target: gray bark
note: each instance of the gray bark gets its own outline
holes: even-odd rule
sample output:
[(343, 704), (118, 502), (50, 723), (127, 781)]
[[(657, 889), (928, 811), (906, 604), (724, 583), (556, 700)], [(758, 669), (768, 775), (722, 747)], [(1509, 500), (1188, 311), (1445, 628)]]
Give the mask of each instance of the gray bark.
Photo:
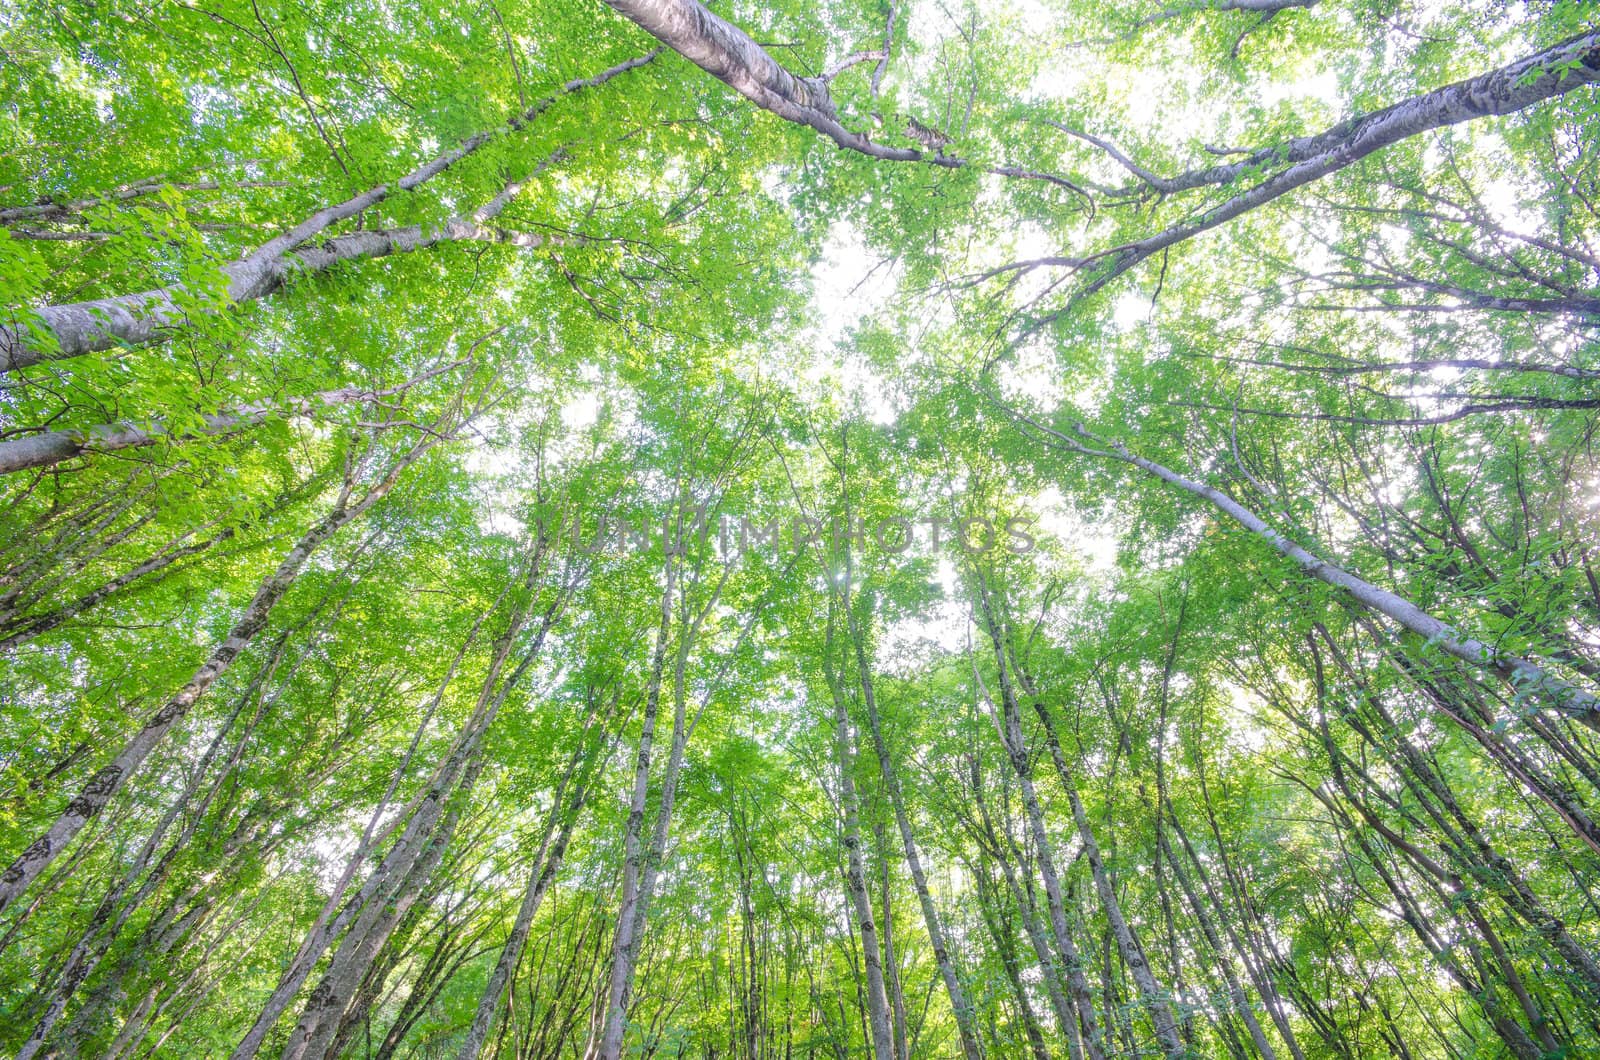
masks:
[[(1263, 166), (1298, 165), (1354, 146), (1359, 152), (1351, 161), (1381, 147), (1423, 131), (1486, 116), (1507, 114), (1600, 79), (1600, 32), (1579, 35), (1499, 69), (1342, 121), (1319, 133), (1249, 152), (1238, 161), (1191, 170), (1173, 177), (1163, 177), (1137, 166), (1110, 146), (1079, 133), (1072, 133), (1106, 150), (1144, 182), (1164, 195), (1204, 186), (1226, 184)], [(1581, 64), (1564, 77), (1549, 70), (1574, 59)], [(1545, 71), (1525, 84), (1519, 83), (1533, 71)], [(1242, 10), (1247, 9), (1245, 0), (1235, 0), (1232, 6)], [(1384, 140), (1364, 149), (1376, 137)]]
[(206, 552), (212, 547), (235, 536), (234, 528), (226, 527), (211, 537), (188, 545), (176, 544), (50, 612), (29, 616), (15, 623), (6, 623), (4, 627), (9, 630), (0, 641), (0, 653), (10, 652), (90, 609), (137, 581), (164, 570), (180, 560)]
[[(502, 194), (471, 219), (458, 218), (426, 234), (417, 226), (398, 230), (349, 233), (308, 248), (306, 244), (333, 226), (380, 204), (397, 193), (415, 190), (485, 144), (527, 126), (563, 96), (598, 86), (655, 58), (656, 51), (609, 68), (596, 76), (569, 81), (558, 92), (508, 120), (504, 125), (479, 133), (397, 179), (312, 213), (296, 226), (222, 268), (227, 304), (238, 305), (259, 299), (280, 288), (293, 274), (320, 271), (339, 263), (420, 249), (444, 240), (489, 238), (499, 242), (517, 242), (518, 237), (481, 226), (509, 200)], [(22, 322), (0, 324), (0, 372), (118, 347), (146, 344), (183, 325), (189, 314), (180, 304), (194, 295), (181, 284), (164, 288), (24, 311)], [(539, 242), (541, 236), (520, 237)]]
[(1071, 810), (1096, 889), (1124, 964), (1133, 978), (1154, 1025), (1162, 1050), (1172, 1060), (1181, 1060), (1188, 1052), (1181, 1039), (1167, 993), (1156, 980), (1148, 961), (1121, 908), (1071, 771), (1068, 766), (1044, 704), (1035, 699), (1035, 708), (1046, 728), (1046, 741), (1054, 764), (1067, 792)]
[(122, 203), (157, 194), (168, 188), (180, 191), (209, 191), (290, 186), (288, 181), (218, 181), (214, 180), (168, 183), (157, 177), (134, 182), (108, 193), (63, 202), (47, 198), (31, 204), (0, 209), (0, 225), (10, 226), (19, 221), (42, 223), (66, 221), (94, 208)]
[(1231, 954), (1219, 936), (1205, 902), (1199, 898), (1185, 870), (1172, 850), (1163, 830), (1158, 826), (1156, 832), (1158, 855), (1166, 858), (1208, 944), (1212, 950), (1231, 1002), (1243, 1021), (1258, 1052), (1266, 1060), (1277, 1060), (1277, 1054), (1258, 1019), (1234, 968)]
[[(290, 639), (317, 620), (333, 598), (325, 597), (299, 622), (283, 631), (276, 639), (265, 660), (196, 765), (181, 796), (170, 804), (152, 833), (145, 839), (127, 871), (105, 896), (58, 977), (50, 1004), (15, 1060), (28, 1060), (39, 1052), (79, 987), (91, 976), (128, 920), (167, 878), (179, 853), (189, 845), (218, 792), (240, 762), (249, 736), (278, 701), (283, 684), (271, 696), (262, 696), (263, 687), (275, 676)], [(196, 794), (246, 706), (257, 701), (255, 716), (196, 805)], [(158, 859), (156, 852), (182, 813), (187, 820)], [(75, 1056), (78, 1048), (69, 1028), (62, 1050), (64, 1056)], [(333, 608), (335, 617), (342, 611), (349, 589)], [(305, 657), (303, 653), (289, 671), (291, 677)], [(358, 555), (377, 537), (375, 533), (358, 549)]]
[[(862, 855), (859, 819), (859, 799), (854, 779), (855, 761), (846, 702), (830, 656), (831, 646), (824, 649), (824, 668), (834, 706), (834, 750), (839, 779), (839, 802), (842, 815), (842, 839), (846, 853), (846, 884), (861, 937), (868, 1021), (871, 1038), (873, 1060), (896, 1060), (890, 1011), (876, 928)], [(829, 637), (831, 642), (832, 627), (830, 622)]]
[[(960, 1037), (963, 1055), (969, 1060), (980, 1060), (982, 1053), (974, 1024), (974, 1012), (953, 962), (927, 882), (918, 847), (910, 822), (899, 778), (885, 740), (869, 664), (858, 628), (850, 609), (849, 594), (846, 588), (843, 603), (850, 631), (850, 637), (872, 738), (884, 784), (889, 794), (904, 853), (921, 909), (930, 944), (950, 1001)], [(847, 564), (846, 586), (851, 575)]]
[(474, 624), (448, 666), (415, 731), (405, 755), (369, 819), (361, 837), (310, 929), (247, 1033), (231, 1053), (230, 1060), (252, 1060), (268, 1034), (304, 982), (330, 942), (346, 929), (356, 914), (369, 902), (384, 878), (378, 871), (369, 876), (354, 898), (341, 908), (345, 893), (371, 850), (381, 844), (395, 828), (412, 819), (440, 772), (436, 770), (427, 787), (398, 813), (393, 821), (381, 831), (377, 826), (387, 811), (448, 688), (453, 683), (464, 656), (477, 639), (484, 621), (499, 608), (509, 588), (509, 584)]
[(392, 465), (388, 472), (357, 501), (350, 501), (351, 483), (347, 483), (331, 511), (310, 528), (262, 583), (223, 641), (213, 651), (189, 681), (160, 708), (110, 762), (99, 770), (40, 837), (26, 848), (0, 878), (0, 911), (9, 906), (69, 844), (86, 823), (97, 815), (163, 739), (264, 628), (277, 601), (286, 593), (311, 555), (343, 526), (361, 516), (391, 490), (403, 472), (437, 442), (441, 436), (429, 433)]
[[(1600, 81), (1600, 33), (1591, 31), (1497, 69), (1343, 122), (1317, 135), (1257, 152), (1244, 161), (1170, 179), (1159, 177), (1118, 156), (1143, 181), (1164, 194), (1209, 184), (1227, 183), (1251, 169), (1277, 161), (1290, 166), (1192, 219), (1140, 239), (1080, 257), (1049, 257), (1003, 267), (992, 274), (1044, 266), (1058, 266), (1078, 270), (1097, 265), (1098, 269), (1078, 297), (1094, 292), (1148, 258), (1344, 168), (1384, 148), (1424, 132), (1488, 116), (1509, 114)], [(1110, 151), (1104, 142), (1083, 137)]]
[[(601, 1060), (618, 1060), (621, 1055), (636, 963), (660, 867), (665, 857), (687, 740), (709, 701), (709, 690), (693, 721), (687, 718), (687, 662), (707, 618), (718, 602), (732, 569), (724, 567), (720, 578), (701, 607), (691, 615), (687, 597), (683, 596), (673, 675), (673, 730), (649, 844), (639, 853), (635, 828), (642, 829), (644, 804), (649, 786), (649, 750), (642, 738), (628, 825), (633, 874), (629, 873), (630, 862), (625, 862), (623, 899), (614, 946), (606, 1018), (599, 1044)], [(665, 639), (670, 629), (672, 597), (678, 578), (670, 552), (667, 557), (667, 580), (652, 676), (651, 696), (658, 701), (663, 680)], [(737, 643), (744, 643), (760, 610), (753, 609)], [(654, 721), (647, 701), (646, 721), (653, 733)]]
[(1037, 915), (1037, 907), (1030, 892), (1023, 887), (1010, 857), (1016, 853), (1016, 844), (1010, 833), (1010, 825), (1004, 821), (1005, 832), (1003, 841), (993, 822), (982, 792), (982, 780), (975, 755), (971, 767), (971, 784), (983, 829), (990, 842), (995, 860), (1000, 865), (1008, 890), (1016, 904), (1031, 945), (1040, 964), (1044, 985), (1055, 1017), (1067, 1044), (1069, 1060), (1082, 1060), (1082, 1051), (1077, 1036), (1071, 1032), (1076, 1019), (1062, 990), (1062, 974)]
[[(544, 642), (566, 602), (567, 584), (547, 607), (531, 642), (513, 672), (499, 680), (516, 639), (526, 625), (531, 608), (526, 605), (513, 615), (498, 643), (476, 703), (458, 741), (402, 833), (372, 876), (378, 883), (352, 923), (323, 976), (310, 995), (282, 1055), (284, 1060), (322, 1060), (333, 1046), (345, 1013), (382, 947), (418, 899), (436, 869), (483, 766), (482, 743), (507, 698), (537, 658)], [(540, 538), (523, 585), (531, 591), (543, 571), (544, 538)]]
[(591, 1046), (588, 1055), (603, 1060), (615, 1060), (621, 1055), (640, 931), (641, 885), (645, 861), (644, 822), (647, 806), (654, 736), (659, 710), (673, 615), (673, 601), (677, 583), (677, 569), (670, 556), (666, 557), (665, 584), (652, 656), (651, 671), (638, 746), (624, 842), (623, 887), (617, 922), (601, 1034)]
[(353, 386), (324, 391), (308, 397), (253, 402), (228, 411), (201, 414), (203, 427), (175, 431), (160, 419), (143, 426), (127, 422), (48, 432), (0, 442), (0, 474), (36, 467), (49, 466), (86, 453), (98, 453), (145, 447), (186, 438), (223, 435), (261, 423), (274, 416), (309, 416), (325, 409), (391, 396), (467, 362), (459, 361), (423, 373), (399, 386), (380, 390)]
[(1049, 924), (1072, 1000), (1076, 1007), (1085, 1055), (1091, 1060), (1106, 1060), (1106, 1043), (1093, 1008), (1092, 992), (1084, 970), (1083, 957), (1072, 940), (1065, 910), (1065, 902), (1051, 842), (1033, 780), (1032, 766), (1023, 735), (1017, 701), (1006, 655), (987, 590), (979, 578), (978, 597), (985, 627), (995, 652), (1001, 697), (998, 708), (983, 688), (992, 719), (1019, 784), (1028, 821), (1037, 850), (1040, 876), (1044, 885)]
[[(1118, 442), (1102, 450), (1030, 420), (1025, 422), (1045, 432), (1070, 451), (1132, 465), (1213, 505), (1282, 554), (1307, 574), (1346, 593), (1366, 609), (1384, 615), (1449, 655), (1475, 668), (1494, 672), (1520, 689), (1531, 691), (1560, 714), (1600, 731), (1600, 699), (1529, 660), (1502, 651), (1461, 632), (1402, 597), (1314, 555), (1269, 526), (1260, 517), (1224, 493), (1129, 451)], [(1078, 424), (1075, 429), (1080, 438), (1103, 445), (1107, 444)]]
[[(521, 957), (542, 899), (558, 872), (588, 792), (588, 786), (601, 756), (581, 740), (553, 796), (551, 811), (539, 852), (534, 860), (532, 873), (511, 932), (502, 947), (481, 997), (472, 1022), (457, 1054), (458, 1060), (476, 1060), (483, 1048), (512, 974)], [(577, 787), (569, 804), (563, 804), (567, 786), (579, 771)], [(585, 751), (590, 752), (587, 762), (579, 769)]]
[[(935, 156), (918, 150), (891, 147), (873, 142), (867, 136), (847, 129), (838, 119), (824, 78), (803, 78), (788, 71), (742, 30), (716, 15), (695, 0), (606, 0), (607, 4), (698, 67), (718, 78), (759, 106), (791, 122), (811, 127), (844, 148), (884, 160), (907, 161), (935, 160)], [(942, 164), (961, 165), (957, 159)]]

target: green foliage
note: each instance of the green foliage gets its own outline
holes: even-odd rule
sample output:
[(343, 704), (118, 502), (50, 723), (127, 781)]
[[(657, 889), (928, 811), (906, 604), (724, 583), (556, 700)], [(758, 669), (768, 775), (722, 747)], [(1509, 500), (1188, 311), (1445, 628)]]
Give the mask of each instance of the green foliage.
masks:
[[(1595, 28), (1592, 5), (1330, 0), (1265, 13), (1224, 3), (915, 5), (852, 1), (716, 8), (804, 77), (891, 40), (882, 81), (872, 54), (828, 83), (839, 121), (888, 147), (911, 147), (909, 118), (950, 138), (936, 164), (879, 161), (756, 107), (670, 50), (597, 86), (567, 89), (655, 46), (614, 11), (565, 3), (18, 3), (0, 13), (0, 324), (47, 354), (61, 351), (42, 309), (161, 290), (175, 318), (153, 341), (33, 364), (0, 382), (0, 449), (66, 433), (78, 452), (0, 476), (0, 850), (10, 864), (202, 674), (209, 683), (0, 918), (0, 1048), (86, 1056), (230, 1056), (321, 923), (337, 922), (261, 1049), (282, 1052), (349, 952), (360, 957), (325, 1056), (456, 1056), (533, 883), (550, 871), (480, 1055), (577, 1056), (600, 1029), (628, 878), (649, 877), (627, 1018), (627, 1056), (871, 1056), (869, 964), (882, 961), (893, 1037), (907, 1057), (961, 1056), (963, 1030), (991, 1057), (1066, 1056), (1083, 1044), (1063, 942), (1075, 941), (1107, 1056), (1161, 1055), (1164, 1013), (1191, 1057), (1572, 1057), (1600, 1054), (1600, 844), (1596, 726), (1552, 708), (1551, 681), (1592, 696), (1600, 675), (1600, 257), (1600, 95), (1581, 87), (1512, 114), (1413, 134), (1088, 287), (1130, 244), (1198, 218), (1293, 167), (1296, 140)], [(1429, 639), (1291, 560), (1201, 491), (1215, 490), (1318, 559), (1445, 622)], [(290, 249), (281, 284), (236, 304), (228, 272), (321, 211), (378, 188), (385, 194)], [(305, 265), (332, 245), (380, 234), (413, 241), (320, 270)], [(477, 146), (414, 188), (396, 181), (457, 145)], [(989, 520), (994, 547), (963, 544), (962, 520)], [(426, 855), (407, 863), (407, 824), (426, 819)], [(1489, 648), (1477, 667), (1449, 648), (1466, 635)], [(362, 941), (361, 902), (393, 931)], [(964, 1027), (941, 963), (971, 1004)], [(1134, 457), (1193, 481), (1177, 489)]]

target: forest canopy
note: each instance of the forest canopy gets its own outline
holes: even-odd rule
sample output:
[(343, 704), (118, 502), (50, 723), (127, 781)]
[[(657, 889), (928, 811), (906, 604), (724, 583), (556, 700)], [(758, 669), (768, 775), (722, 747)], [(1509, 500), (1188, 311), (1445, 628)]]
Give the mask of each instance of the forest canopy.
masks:
[(0, 0), (0, 1053), (35, 1058), (481, 1058), (1569, 1060), (1600, 1054), (1600, 12), (1584, 0), (738, 0), (66, 0)]

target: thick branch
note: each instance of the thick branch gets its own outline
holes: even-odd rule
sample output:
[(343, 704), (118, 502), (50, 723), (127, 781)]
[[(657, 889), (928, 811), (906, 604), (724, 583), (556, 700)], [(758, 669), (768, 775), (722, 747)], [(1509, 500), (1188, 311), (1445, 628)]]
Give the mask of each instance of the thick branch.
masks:
[(201, 414), (202, 425), (175, 430), (161, 419), (143, 426), (129, 422), (93, 426), (88, 428), (54, 431), (0, 442), (0, 474), (52, 465), (86, 453), (110, 452), (196, 437), (223, 435), (261, 423), (273, 416), (311, 415), (328, 408), (392, 396), (466, 363), (463, 359), (431, 370), (396, 387), (381, 390), (359, 387), (346, 387), (281, 401), (256, 401), (225, 412)]
[(1046, 436), (1059, 447), (1080, 454), (1131, 465), (1212, 505), (1291, 561), (1305, 573), (1341, 591), (1368, 610), (1383, 615), (1448, 654), (1478, 669), (1491, 670), (1562, 714), (1600, 731), (1600, 699), (1527, 659), (1500, 650), (1463, 633), (1409, 601), (1305, 550), (1224, 492), (1191, 479), (1132, 452), (1119, 443), (1105, 443), (1079, 424), (1074, 428), (1074, 437), (1008, 410), (1013, 416)]
[[(1582, 35), (1483, 75), (1462, 81), (1338, 125), (1319, 136), (1292, 141), (1279, 151), (1296, 163), (1194, 218), (1143, 238), (1080, 257), (1055, 256), (1012, 267), (1063, 266), (1077, 270), (1097, 263), (1100, 267), (1077, 297), (1093, 293), (1149, 257), (1243, 215), (1294, 190), (1344, 168), (1388, 146), (1424, 132), (1483, 117), (1508, 114), (1600, 81), (1600, 36), (1599, 32)], [(1239, 167), (1258, 164), (1248, 160)]]
[(606, 0), (607, 4), (692, 63), (721, 80), (759, 106), (791, 122), (811, 128), (832, 140), (840, 147), (886, 161), (925, 161), (953, 168), (963, 165), (960, 159), (875, 143), (863, 134), (847, 129), (838, 119), (824, 78), (804, 78), (790, 72), (742, 30), (716, 15), (695, 0)]
[[(563, 96), (604, 84), (616, 76), (652, 61), (658, 50), (608, 68), (597, 76), (569, 81), (561, 90), (508, 120), (504, 125), (482, 132), (426, 162), (399, 179), (313, 213), (293, 228), (222, 268), (228, 304), (247, 303), (272, 293), (296, 269), (315, 269), (355, 257), (379, 255), (357, 252), (356, 247), (377, 247), (363, 238), (372, 233), (357, 233), (329, 241), (323, 248), (294, 255), (294, 251), (326, 230), (384, 201), (396, 192), (414, 190), (492, 140), (525, 127)], [(154, 290), (26, 311), (21, 321), (0, 325), (0, 372), (119, 346), (147, 344), (185, 323), (186, 315), (180, 304), (190, 292), (181, 284)], [(420, 239), (408, 246), (391, 241), (383, 254), (432, 244)]]
[[(1355, 141), (1382, 135), (1386, 126), (1412, 127), (1397, 138), (1401, 139), (1429, 129), (1484, 116), (1506, 114), (1597, 80), (1600, 63), (1600, 34), (1588, 32), (1501, 68), (1336, 124), (1319, 133), (1248, 152), (1237, 162), (1194, 169), (1171, 177), (1163, 177), (1137, 166), (1102, 140), (1051, 122), (1058, 128), (1106, 151), (1153, 189), (1165, 194), (1206, 186), (1227, 184), (1263, 166), (1292, 165), (1321, 157)], [(1562, 75), (1562, 67), (1576, 60), (1578, 66)]]

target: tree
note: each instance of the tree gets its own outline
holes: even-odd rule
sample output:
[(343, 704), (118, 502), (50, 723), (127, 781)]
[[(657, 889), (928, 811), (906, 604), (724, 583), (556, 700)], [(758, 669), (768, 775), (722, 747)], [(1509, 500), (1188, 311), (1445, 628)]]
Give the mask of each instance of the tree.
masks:
[(0, 1046), (22, 1057), (723, 1058), (1547, 1058), (1600, 1054), (1600, 396), (1599, 26), (1589, 6), (1278, 0), (1089, 5), (843, 3), (711, 9), (692, 0), (386, 6), (207, 0), (154, 6), (13, 4), (0, 26), (0, 880)]

